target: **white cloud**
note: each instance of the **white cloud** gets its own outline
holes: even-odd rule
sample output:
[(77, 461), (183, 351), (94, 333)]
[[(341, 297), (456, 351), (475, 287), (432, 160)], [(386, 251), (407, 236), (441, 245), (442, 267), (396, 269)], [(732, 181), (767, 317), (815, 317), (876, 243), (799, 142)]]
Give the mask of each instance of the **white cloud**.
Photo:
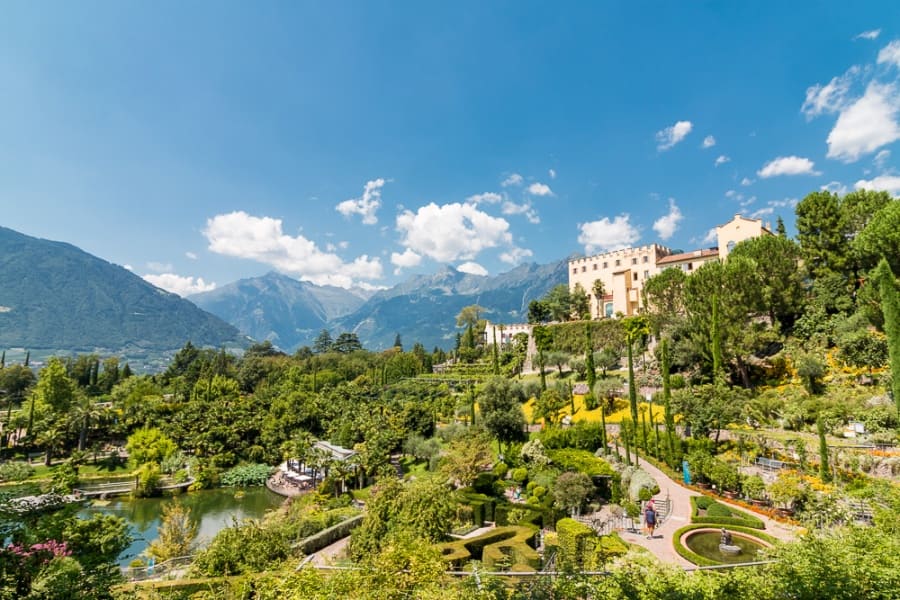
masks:
[(133, 271), (133, 266), (129, 264), (125, 264), (124, 263), (123, 268), (129, 271)]
[(854, 40), (858, 39), (862, 39), (871, 40), (877, 39), (881, 32), (881, 29), (876, 29), (872, 30), (864, 31), (853, 37)]
[(209, 250), (218, 254), (254, 260), (272, 266), (280, 271), (297, 275), (302, 279), (321, 285), (332, 285), (349, 288), (359, 279), (377, 279), (382, 277), (382, 266), (379, 258), (370, 258), (364, 254), (348, 263), (335, 254), (321, 251), (315, 243), (300, 235), (294, 237), (283, 234), (282, 220), (269, 217), (256, 217), (240, 211), (210, 217), (203, 233), (209, 243)]
[(532, 257), (533, 253), (531, 250), (517, 247), (514, 247), (500, 254), (500, 260), (505, 263), (515, 265), (520, 264), (524, 259)]
[(149, 261), (151, 262), (146, 263), (146, 267), (151, 271), (158, 273), (164, 273), (173, 271), (175, 269), (171, 263), (164, 263), (153, 261)]
[(869, 180), (860, 180), (855, 183), (854, 187), (857, 189), (864, 189), (882, 191), (886, 191), (895, 197), (900, 195), (900, 176), (894, 175), (881, 175)]
[(554, 195), (551, 189), (548, 185), (539, 182), (535, 182), (528, 186), (527, 190), (529, 194), (537, 196), (552, 196)]
[(440, 262), (449, 262), (461, 259), (466, 260), (473, 259), (483, 249), (512, 244), (512, 237), (509, 231), (509, 224), (505, 219), (491, 216), (479, 210), (476, 205), (469, 203), (453, 203), (440, 206), (431, 203), (421, 207), (414, 213), (408, 209), (396, 217), (397, 228), (403, 235), (402, 244), (416, 252)]
[(717, 228), (713, 227), (713, 228), (709, 229), (704, 238), (703, 238), (701, 243), (707, 245), (717, 243), (718, 237)]
[(891, 64), (900, 68), (900, 40), (894, 40), (880, 50), (877, 60), (878, 64), (887, 63)]
[(191, 260), (196, 260), (198, 259), (198, 255), (193, 252), (188, 251), (184, 253), (186, 257)]
[(341, 241), (337, 244), (340, 249), (347, 249), (349, 246), (350, 245), (348, 241)]
[(715, 166), (717, 167), (722, 164), (724, 164), (731, 161), (729, 160), (731, 160), (728, 156), (724, 155), (719, 155), (714, 162)]
[(753, 184), (755, 180), (745, 177), (741, 180), (740, 185), (745, 186), (749, 186)]
[(814, 162), (807, 158), (795, 156), (788, 156), (786, 157), (778, 157), (765, 164), (757, 173), (758, 177), (765, 178), (786, 175), (820, 175), (821, 173), (814, 170)]
[(740, 195), (734, 190), (727, 190), (724, 195), (728, 198), (738, 198), (738, 199), (742, 198), (742, 195)]
[(715, 136), (709, 135), (704, 138), (704, 139), (702, 143), (702, 148), (706, 149), (712, 147), (716, 145), (716, 141), (714, 137)]
[(798, 203), (798, 198), (786, 198), (782, 200), (769, 201), (767, 205), (778, 208), (782, 208), (786, 207), (795, 208)]
[(672, 126), (666, 128), (656, 133), (656, 139), (658, 143), (657, 149), (660, 151), (668, 150), (681, 141), (691, 132), (693, 125), (690, 121), (678, 121)]
[(757, 219), (761, 218), (761, 217), (770, 215), (774, 213), (774, 208), (770, 206), (762, 208), (757, 210), (750, 214), (750, 218)]
[(556, 171), (552, 168), (548, 170), (548, 174), (551, 179), (555, 179), (557, 175)]
[(676, 204), (674, 198), (669, 198), (669, 212), (655, 221), (652, 227), (662, 240), (667, 240), (672, 237), (676, 231), (679, 223), (683, 220), (683, 216)]
[(890, 150), (885, 149), (878, 152), (874, 158), (874, 163), (878, 169), (884, 169), (885, 165), (891, 154)]
[(838, 181), (832, 181), (827, 184), (821, 186), (820, 188), (822, 191), (826, 191), (840, 195), (844, 195), (847, 191), (847, 187)]
[(596, 250), (607, 251), (629, 247), (640, 239), (640, 234), (637, 228), (630, 223), (630, 216), (626, 214), (620, 214), (611, 221), (608, 217), (595, 221), (579, 224), (580, 233), (577, 241), (584, 246), (586, 254), (593, 254)]
[(466, 202), (473, 204), (487, 203), (492, 204), (499, 202), (503, 199), (503, 195), (493, 192), (484, 192), (486, 193), (477, 194), (470, 196), (466, 199)]
[(341, 202), (336, 206), (336, 210), (343, 215), (348, 217), (353, 214), (358, 214), (362, 216), (362, 223), (370, 225), (377, 223), (377, 218), (376, 213), (381, 203), (381, 189), (385, 183), (385, 179), (379, 178), (375, 180), (368, 181), (365, 185), (363, 194), (358, 198), (349, 199)]
[(511, 201), (505, 201), (502, 207), (502, 213), (505, 215), (516, 215), (523, 214), (531, 224), (536, 224), (540, 223), (540, 218), (537, 213), (529, 203), (518, 204)]
[(524, 180), (523, 176), (517, 173), (512, 173), (501, 182), (501, 187), (517, 186), (521, 185)]
[(469, 261), (461, 264), (456, 267), (458, 271), (474, 275), (484, 276), (488, 275), (488, 271), (481, 265), (477, 263)]
[(751, 196), (748, 198), (744, 199), (742, 198), (739, 203), (742, 208), (745, 208), (755, 203), (757, 199), (756, 196)]
[(801, 112), (809, 119), (820, 115), (838, 112), (847, 106), (850, 87), (861, 71), (860, 66), (853, 66), (842, 75), (835, 77), (827, 84), (823, 85), (819, 84), (809, 87), (806, 93), (806, 98), (801, 108)]
[(164, 273), (162, 274), (147, 274), (143, 276), (144, 279), (155, 286), (176, 294), (182, 297), (190, 295), (214, 290), (216, 286), (215, 282), (206, 283), (202, 277), (182, 276), (171, 273)]
[(861, 155), (869, 153), (900, 138), (900, 125), (897, 121), (897, 115), (900, 110), (900, 95), (895, 84), (882, 84), (873, 81), (868, 86), (863, 96), (842, 110), (833, 129), (828, 136), (828, 158), (840, 159), (846, 162), (853, 162), (859, 159)]
[(391, 255), (391, 263), (398, 267), (407, 268), (417, 266), (421, 263), (422, 257), (411, 249), (407, 248), (402, 254), (394, 251)]

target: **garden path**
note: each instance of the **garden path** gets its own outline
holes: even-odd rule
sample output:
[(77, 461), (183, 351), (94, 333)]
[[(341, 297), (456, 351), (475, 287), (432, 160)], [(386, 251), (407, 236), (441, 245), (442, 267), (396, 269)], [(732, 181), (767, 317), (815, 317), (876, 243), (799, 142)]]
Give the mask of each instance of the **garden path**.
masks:
[[(668, 495), (671, 505), (670, 514), (657, 529), (653, 539), (647, 539), (645, 534), (624, 531), (620, 533), (623, 540), (647, 549), (663, 562), (684, 567), (693, 567), (694, 565), (677, 554), (671, 538), (676, 530), (690, 523), (691, 509), (690, 497), (702, 495), (686, 487), (653, 465), (642, 459), (638, 459), (641, 468), (648, 472), (657, 482), (661, 492), (654, 497), (658, 500), (665, 499)], [(766, 524), (765, 532), (783, 541), (789, 541), (795, 538), (794, 529), (764, 515), (752, 512)], [(724, 498), (717, 498), (720, 502), (736, 506)], [(745, 508), (737, 506), (741, 510), (748, 512)]]

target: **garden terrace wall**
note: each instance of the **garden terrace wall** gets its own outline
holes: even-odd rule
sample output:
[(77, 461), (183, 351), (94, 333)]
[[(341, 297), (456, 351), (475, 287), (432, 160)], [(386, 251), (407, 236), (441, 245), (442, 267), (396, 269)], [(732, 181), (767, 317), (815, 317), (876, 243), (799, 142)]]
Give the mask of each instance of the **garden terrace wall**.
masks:
[(362, 522), (364, 515), (356, 515), (333, 526), (325, 529), (302, 540), (294, 544), (292, 548), (301, 552), (306, 555), (314, 553), (343, 538), (348, 536), (352, 530)]

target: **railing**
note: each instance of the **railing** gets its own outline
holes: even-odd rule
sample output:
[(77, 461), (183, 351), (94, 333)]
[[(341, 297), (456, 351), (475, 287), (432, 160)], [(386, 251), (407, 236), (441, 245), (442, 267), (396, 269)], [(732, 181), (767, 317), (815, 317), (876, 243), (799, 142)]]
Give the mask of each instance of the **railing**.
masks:
[[(133, 478), (120, 481), (85, 485), (80, 487), (74, 488), (73, 492), (82, 497), (129, 494), (134, 491), (136, 484)], [(161, 479), (157, 488), (161, 491), (176, 489), (186, 488), (193, 484), (196, 480), (195, 478), (189, 478), (183, 482), (176, 482), (172, 479)]]
[(193, 560), (193, 556), (188, 555), (174, 558), (155, 564), (136, 567), (126, 567), (122, 568), (122, 573), (125, 578), (130, 581), (141, 581), (150, 579), (161, 578), (174, 572), (189, 567)]

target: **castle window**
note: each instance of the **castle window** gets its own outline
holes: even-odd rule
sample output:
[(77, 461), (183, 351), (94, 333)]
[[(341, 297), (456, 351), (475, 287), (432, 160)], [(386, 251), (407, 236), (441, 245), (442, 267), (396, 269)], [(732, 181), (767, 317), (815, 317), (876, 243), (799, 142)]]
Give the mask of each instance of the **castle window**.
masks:
[(598, 268), (598, 266), (595, 262), (593, 265), (593, 269), (595, 272)]
[(617, 267), (621, 265), (621, 263), (620, 259), (616, 259), (615, 262), (615, 266)]
[(633, 257), (631, 260), (631, 264), (634, 265), (638, 264), (638, 260), (637, 257)]
[(578, 272), (577, 267), (573, 268), (573, 274), (577, 274)]
[(586, 272), (586, 266), (583, 265), (581, 268), (582, 273), (583, 272)]
[(602, 268), (604, 269), (608, 268), (608, 264), (607, 262), (603, 262), (602, 264)]
[(643, 274), (644, 279), (648, 279), (649, 277), (649, 271), (647, 270), (645, 270)]
[(648, 263), (648, 259), (649, 260), (647, 255), (644, 255), (642, 258), (642, 262), (644, 263)]
[(633, 280), (636, 281), (638, 280), (638, 274), (639, 273), (635, 272), (633, 274)]

